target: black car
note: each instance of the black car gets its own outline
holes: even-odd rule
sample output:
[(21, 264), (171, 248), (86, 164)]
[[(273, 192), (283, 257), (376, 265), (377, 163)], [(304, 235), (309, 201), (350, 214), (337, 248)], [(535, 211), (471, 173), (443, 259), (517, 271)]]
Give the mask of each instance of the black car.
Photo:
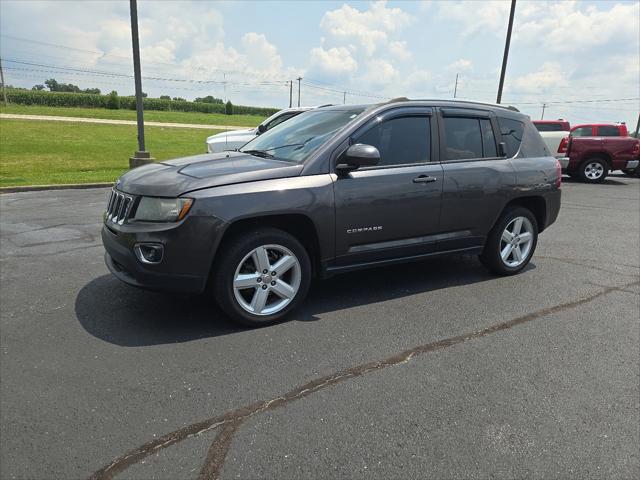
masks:
[(528, 117), (511, 108), (470, 102), (401, 99), (378, 105), (325, 107), (308, 111), (254, 139), (239, 151), (200, 155), (148, 165), (129, 171), (118, 180), (108, 202), (102, 233), (107, 266), (116, 277), (129, 284), (156, 290), (212, 294), (224, 311), (237, 321), (253, 326), (277, 321), (304, 300), (313, 277), (325, 277), (350, 270), (415, 260), (446, 253), (479, 254), (481, 262), (496, 274), (511, 275), (525, 268), (535, 251), (538, 234), (555, 221), (560, 207), (561, 170)]

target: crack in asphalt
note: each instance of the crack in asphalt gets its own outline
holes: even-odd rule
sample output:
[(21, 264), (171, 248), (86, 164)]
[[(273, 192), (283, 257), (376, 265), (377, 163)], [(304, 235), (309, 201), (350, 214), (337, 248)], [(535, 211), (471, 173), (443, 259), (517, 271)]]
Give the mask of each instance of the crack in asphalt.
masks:
[(281, 407), (331, 386), (389, 367), (405, 363), (417, 356), (477, 339), (496, 333), (566, 310), (585, 304), (614, 291), (622, 291), (629, 287), (640, 285), (640, 280), (617, 286), (608, 286), (592, 294), (564, 303), (549, 307), (479, 330), (451, 337), (415, 347), (378, 361), (361, 364), (311, 381), (288, 392), (283, 395), (269, 400), (256, 402), (227, 412), (219, 416), (189, 425), (146, 443), (118, 457), (92, 474), (89, 480), (109, 480), (129, 467), (160, 450), (221, 426), (222, 428), (212, 443), (200, 471), (199, 480), (216, 480), (222, 469), (234, 435), (243, 422), (255, 415)]
[[(587, 268), (604, 272), (621, 276), (634, 277), (638, 276), (635, 274), (623, 273), (611, 270), (597, 266), (593, 265), (586, 264), (580, 262), (594, 262), (589, 259), (580, 259), (568, 257), (559, 257), (538, 255), (536, 258), (541, 259), (547, 259), (567, 263), (572, 265), (581, 266)], [(625, 264), (619, 264), (609, 264), (611, 265), (618, 266), (626, 268), (631, 268), (640, 269), (640, 266)]]

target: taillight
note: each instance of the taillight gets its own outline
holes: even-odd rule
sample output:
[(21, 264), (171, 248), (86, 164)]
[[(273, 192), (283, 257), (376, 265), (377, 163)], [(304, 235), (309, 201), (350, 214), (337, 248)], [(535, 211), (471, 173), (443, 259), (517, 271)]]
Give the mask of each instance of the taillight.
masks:
[(556, 172), (557, 178), (556, 176), (555, 186), (559, 189), (561, 188), (562, 180), (562, 169), (561, 164), (559, 160), (556, 160)]
[(558, 147), (557, 153), (566, 153), (567, 151), (569, 141), (569, 137), (567, 136), (562, 139)]
[(631, 153), (635, 156), (640, 156), (640, 140), (636, 141), (633, 149), (633, 153)]

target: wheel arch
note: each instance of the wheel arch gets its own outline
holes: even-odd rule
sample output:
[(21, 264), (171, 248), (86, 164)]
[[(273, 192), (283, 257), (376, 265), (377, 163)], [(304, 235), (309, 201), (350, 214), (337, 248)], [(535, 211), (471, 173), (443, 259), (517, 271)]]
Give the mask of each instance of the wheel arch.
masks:
[(590, 151), (582, 155), (582, 159), (578, 166), (578, 170), (587, 162), (594, 159), (600, 159), (606, 162), (606, 163), (610, 171), (612, 168), (612, 159), (610, 154), (606, 152), (602, 151)]
[(497, 221), (507, 209), (515, 206), (519, 206), (527, 209), (531, 211), (535, 217), (538, 225), (538, 231), (539, 233), (543, 232), (546, 227), (547, 217), (548, 213), (546, 200), (541, 196), (524, 196), (513, 199), (506, 204), (498, 216), (496, 220)]
[(312, 276), (319, 275), (321, 263), (321, 249), (317, 230), (311, 218), (306, 215), (299, 213), (286, 213), (284, 214), (273, 214), (261, 216), (242, 218), (229, 223), (223, 234), (216, 252), (212, 265), (212, 270), (220, 252), (224, 249), (225, 243), (230, 241), (235, 237), (249, 230), (261, 228), (274, 228), (279, 229), (288, 233), (295, 237), (304, 246), (308, 253), (311, 260), (312, 268)]

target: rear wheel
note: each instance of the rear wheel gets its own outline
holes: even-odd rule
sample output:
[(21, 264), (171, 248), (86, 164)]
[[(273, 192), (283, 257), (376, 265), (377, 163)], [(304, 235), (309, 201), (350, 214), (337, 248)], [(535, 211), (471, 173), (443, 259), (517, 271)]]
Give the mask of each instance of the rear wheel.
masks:
[(235, 321), (250, 326), (259, 326), (271, 324), (279, 320), (303, 301), (307, 293), (311, 278), (311, 265), (308, 253), (296, 238), (286, 232), (275, 229), (259, 229), (236, 237), (227, 243), (219, 254), (221, 260), (216, 264), (213, 279), (214, 295), (221, 308)]
[(609, 168), (607, 162), (600, 158), (593, 158), (585, 161), (579, 166), (578, 173), (581, 180), (588, 183), (600, 183), (604, 181), (609, 171)]
[(502, 275), (512, 275), (521, 271), (529, 262), (536, 248), (538, 235), (538, 225), (535, 217), (530, 210), (523, 207), (512, 207), (505, 211), (489, 234), (483, 252), (480, 256), (481, 262), (493, 272)]

